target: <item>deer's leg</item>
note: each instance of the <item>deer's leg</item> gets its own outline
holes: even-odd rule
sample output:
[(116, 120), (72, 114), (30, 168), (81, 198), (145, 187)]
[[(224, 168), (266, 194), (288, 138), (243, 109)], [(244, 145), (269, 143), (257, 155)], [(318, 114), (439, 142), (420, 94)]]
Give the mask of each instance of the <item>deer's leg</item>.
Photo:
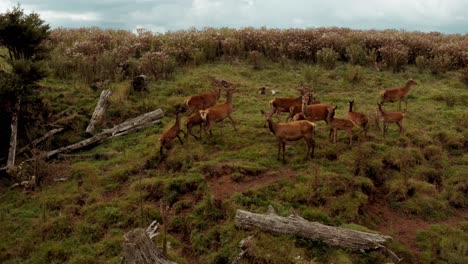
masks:
[(304, 137), (305, 142), (306, 140), (307, 150), (304, 160), (307, 160), (308, 159), (311, 147), (310, 140), (306, 137)]
[(353, 135), (352, 130), (348, 130), (347, 133), (348, 134), (350, 143), (349, 143), (351, 147), (353, 140)]
[(400, 136), (403, 130), (403, 127), (401, 123), (401, 121), (396, 122), (396, 123), (399, 127), (400, 131), (399, 135), (400, 133)]
[(278, 141), (278, 149), (277, 160), (280, 160), (280, 153), (282, 144), (281, 141)]
[(401, 111), (401, 103), (402, 99), (400, 99), (399, 102), (399, 111)]
[(233, 119), (229, 113), (228, 117), (231, 121), (235, 131), (237, 131), (234, 120)]
[(283, 158), (283, 162), (287, 161), (285, 159), (285, 143), (283, 140), (282, 144)]
[(333, 143), (336, 144), (337, 133), (337, 129), (334, 129), (333, 134)]
[(177, 137), (181, 145), (183, 145), (183, 143), (179, 135), (177, 133)]

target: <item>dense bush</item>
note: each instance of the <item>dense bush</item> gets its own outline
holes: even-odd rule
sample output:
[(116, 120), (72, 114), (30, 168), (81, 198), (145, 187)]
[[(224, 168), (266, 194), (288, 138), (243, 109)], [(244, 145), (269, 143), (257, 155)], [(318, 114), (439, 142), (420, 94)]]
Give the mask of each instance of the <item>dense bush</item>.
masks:
[(452, 57), (448, 55), (437, 55), (433, 58), (428, 60), (427, 63), (428, 67), (430, 70), (432, 74), (442, 74), (448, 71), (452, 67), (453, 61)]
[(331, 48), (324, 48), (316, 52), (317, 62), (317, 63), (328, 69), (332, 69), (335, 68), (337, 61), (339, 57), (339, 54)]
[(393, 70), (393, 72), (400, 72), (403, 68), (408, 62), (408, 55), (409, 49), (404, 45), (400, 43), (392, 43), (384, 46), (379, 49), (383, 61), (387, 67), (388, 68)]

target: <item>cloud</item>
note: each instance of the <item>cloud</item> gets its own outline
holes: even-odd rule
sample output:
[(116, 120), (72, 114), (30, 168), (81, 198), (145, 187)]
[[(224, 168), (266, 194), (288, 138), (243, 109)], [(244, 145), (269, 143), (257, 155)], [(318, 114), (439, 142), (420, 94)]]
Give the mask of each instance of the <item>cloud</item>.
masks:
[[(423, 31), (439, 31), (447, 33), (468, 33), (468, 1), (464, 0), (342, 0), (288, 0), (137, 0), (133, 1), (117, 0), (102, 0), (98, 1), (84, 0), (79, 1), (65, 0), (60, 1), (50, 0), (19, 0), (22, 7), (28, 12), (35, 11), (53, 27), (81, 27), (94, 26), (132, 30), (142, 26), (150, 30), (164, 31), (181, 29), (211, 27), (233, 27), (237, 28), (250, 26), (257, 27), (266, 26), (270, 28), (284, 28), (297, 27), (301, 28), (329, 26), (347, 27), (359, 29), (384, 29), (388, 28)], [(14, 6), (17, 1), (4, 0), (0, 1), (0, 13)]]

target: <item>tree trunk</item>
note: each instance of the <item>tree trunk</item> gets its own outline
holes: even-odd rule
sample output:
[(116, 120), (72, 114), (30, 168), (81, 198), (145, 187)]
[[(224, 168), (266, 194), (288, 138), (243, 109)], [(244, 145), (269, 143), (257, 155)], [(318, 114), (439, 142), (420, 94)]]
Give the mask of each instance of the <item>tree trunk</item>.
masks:
[(382, 235), (359, 231), (338, 227), (324, 225), (317, 222), (310, 222), (297, 215), (292, 215), (288, 217), (281, 217), (272, 211), (268, 214), (258, 214), (238, 209), (236, 213), (235, 221), (237, 226), (241, 228), (251, 229), (255, 227), (268, 232), (293, 235), (314, 240), (320, 240), (330, 246), (336, 246), (346, 248), (353, 250), (362, 250), (379, 249), (383, 248), (383, 244), (392, 237)]
[(140, 228), (138, 228), (128, 232), (124, 235), (123, 252), (124, 255), (122, 263), (125, 264), (177, 264), (174, 262), (170, 261), (165, 258), (161, 252), (155, 245), (149, 237), (145, 230)]
[(132, 132), (137, 129), (145, 128), (145, 125), (163, 117), (164, 112), (160, 109), (157, 110), (144, 114), (132, 119), (126, 121), (120, 124), (116, 125), (110, 129), (106, 129), (102, 132), (92, 137), (71, 145), (54, 150), (49, 152), (45, 154), (45, 158), (49, 158), (57, 154), (61, 153), (65, 153), (77, 150), (99, 142), (103, 140), (111, 137), (120, 135), (125, 132), (131, 130)]
[(95, 124), (101, 121), (103, 116), (107, 109), (108, 103), (108, 99), (112, 93), (112, 91), (108, 90), (103, 90), (101, 93), (99, 100), (96, 106), (92, 116), (90, 120), (90, 122), (87, 128), (86, 129), (86, 133), (93, 134), (93, 133), (95, 129)]
[(7, 172), (14, 167), (16, 154), (17, 140), (18, 117), (18, 116), (20, 109), (20, 104), (21, 100), (19, 99), (16, 103), (15, 108), (12, 113), (11, 122), (10, 144), (9, 148), (9, 152), (7, 162), (5, 168)]

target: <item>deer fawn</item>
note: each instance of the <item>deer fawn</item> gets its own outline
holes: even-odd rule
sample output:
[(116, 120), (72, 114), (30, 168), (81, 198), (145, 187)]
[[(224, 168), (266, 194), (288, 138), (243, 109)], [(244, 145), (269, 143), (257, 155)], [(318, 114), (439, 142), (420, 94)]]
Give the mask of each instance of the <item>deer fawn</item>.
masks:
[(275, 135), (278, 140), (278, 149), (277, 160), (280, 160), (280, 154), (282, 148), (283, 156), (283, 162), (285, 162), (285, 145), (287, 141), (295, 141), (299, 140), (303, 138), (306, 142), (307, 146), (307, 150), (306, 155), (304, 159), (307, 160), (310, 152), (310, 157), (313, 158), (315, 147), (314, 134), (315, 136), (315, 123), (305, 120), (298, 121), (286, 123), (273, 123), (272, 118), (273, 113), (265, 113), (262, 109), (261, 112), (265, 117), (269, 127), (270, 131)]
[(211, 92), (205, 93), (189, 96), (184, 102), (188, 109), (187, 115), (189, 115), (196, 111), (203, 110), (215, 105), (221, 94), (221, 87), (228, 87), (232, 85), (232, 84), (226, 81), (222, 80), (220, 81), (216, 80), (214, 81), (215, 89)]
[(393, 102), (398, 100), (399, 102), (399, 110), (401, 110), (401, 101), (404, 100), (405, 102), (405, 112), (407, 109), (407, 95), (412, 85), (417, 85), (417, 84), (413, 79), (409, 79), (406, 84), (405, 87), (398, 87), (387, 89), (381, 92), (380, 94), (381, 98), (381, 102), (380, 103), (382, 104), (386, 102)]
[(183, 143), (179, 135), (181, 133), (185, 133), (184, 131), (180, 129), (180, 123), (183, 113), (179, 108), (176, 113), (176, 119), (175, 124), (162, 134), (159, 139), (160, 145), (160, 150), (159, 150), (161, 157), (163, 154), (163, 149), (170, 150), (172, 147), (172, 142), (176, 137), (182, 145)]
[(399, 132), (401, 136), (401, 134), (404, 128), (402, 122), (404, 117), (404, 113), (400, 112), (385, 112), (382, 108), (382, 104), (377, 102), (378, 106), (378, 114), (380, 118), (381, 121), (383, 121), (383, 135), (385, 138), (385, 134), (389, 123), (395, 123), (399, 126), (400, 130)]
[(357, 112), (353, 112), (353, 110), (354, 100), (350, 101), (348, 101), (349, 103), (349, 110), (347, 116), (347, 118), (353, 122), (358, 126), (361, 128), (362, 132), (364, 132), (364, 138), (367, 139), (367, 134), (369, 127), (369, 122), (368, 118), (365, 114)]
[(302, 112), (297, 114), (293, 117), (293, 121), (306, 120), (311, 121), (313, 122), (322, 120), (328, 123), (327, 119), (328, 111), (328, 110), (332, 107), (324, 104), (320, 104), (306, 105), (309, 100), (309, 96), (307, 95), (303, 95), (302, 98), (302, 104), (301, 106)]
[(333, 135), (333, 140), (332, 138), (333, 143), (336, 143), (337, 131), (338, 130), (344, 130), (348, 135), (350, 143), (349, 144), (351, 147), (353, 139), (353, 132), (352, 130), (354, 126), (353, 122), (347, 119), (334, 118), (335, 112), (337, 108), (337, 106), (333, 107), (335, 108), (331, 108), (327, 109), (328, 113), (327, 118), (327, 122), (330, 128), (330, 131), (329, 136)]
[(231, 116), (232, 111), (233, 112), (232, 100), (233, 94), (238, 91), (234, 88), (227, 89), (227, 98), (225, 103), (218, 104), (205, 110), (200, 110), (199, 112), (201, 117), (205, 123), (204, 129), (207, 134), (209, 130), (210, 135), (212, 135), (211, 128), (213, 124), (221, 121), (226, 118), (230, 119), (235, 130), (237, 131), (234, 120)]

